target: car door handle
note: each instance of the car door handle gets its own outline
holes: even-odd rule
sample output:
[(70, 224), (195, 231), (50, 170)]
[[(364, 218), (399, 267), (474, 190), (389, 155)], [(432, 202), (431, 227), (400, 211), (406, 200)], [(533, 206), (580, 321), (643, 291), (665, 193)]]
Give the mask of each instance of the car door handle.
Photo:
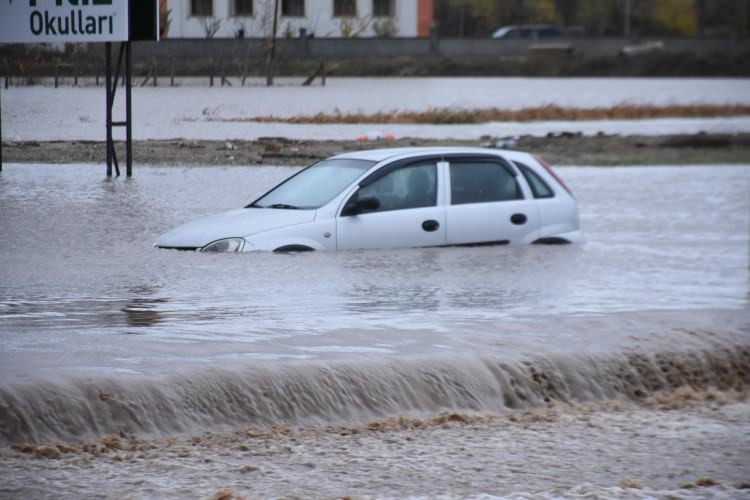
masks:
[(439, 222), (435, 220), (427, 220), (422, 223), (422, 227), (424, 231), (431, 232), (436, 231), (440, 226)]
[(526, 223), (527, 221), (527, 217), (525, 214), (521, 213), (514, 213), (510, 218), (510, 220), (513, 224), (518, 225), (522, 225)]

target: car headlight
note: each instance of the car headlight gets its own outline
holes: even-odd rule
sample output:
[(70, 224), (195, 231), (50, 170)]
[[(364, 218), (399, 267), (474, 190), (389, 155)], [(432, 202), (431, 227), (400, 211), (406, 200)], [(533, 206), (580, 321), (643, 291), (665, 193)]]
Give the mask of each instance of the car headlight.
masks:
[(242, 252), (245, 242), (244, 238), (227, 238), (225, 239), (217, 240), (207, 245), (200, 249), (201, 252), (210, 252), (223, 253)]

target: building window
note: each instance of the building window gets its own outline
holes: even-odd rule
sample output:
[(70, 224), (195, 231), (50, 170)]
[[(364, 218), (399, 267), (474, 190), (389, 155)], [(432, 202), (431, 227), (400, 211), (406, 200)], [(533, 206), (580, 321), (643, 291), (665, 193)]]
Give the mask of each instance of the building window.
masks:
[(213, 0), (190, 0), (190, 11), (192, 16), (211, 17), (213, 16)]
[(249, 17), (253, 16), (253, 0), (233, 0), (232, 5), (232, 15), (235, 16)]
[(357, 15), (356, 4), (356, 0), (334, 0), (334, 17), (355, 16)]
[(281, 12), (282, 16), (301, 17), (305, 17), (305, 0), (282, 0), (281, 5)]
[(395, 17), (395, 0), (373, 0), (373, 16), (382, 17)]

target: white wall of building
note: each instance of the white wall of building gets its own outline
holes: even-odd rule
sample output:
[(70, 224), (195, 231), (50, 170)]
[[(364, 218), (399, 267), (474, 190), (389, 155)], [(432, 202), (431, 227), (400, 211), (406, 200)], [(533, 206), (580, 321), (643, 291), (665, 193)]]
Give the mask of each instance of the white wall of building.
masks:
[[(305, 0), (305, 17), (291, 17), (279, 15), (278, 21), (277, 36), (282, 37), (286, 36), (297, 37), (301, 28), (317, 37), (338, 37), (351, 36), (368, 37), (379, 36), (384, 30), (397, 37), (417, 37), (417, 0), (393, 0), (395, 15), (391, 18), (373, 16), (373, 0), (357, 0), (357, 17), (333, 17), (333, 0)], [(215, 38), (236, 38), (240, 30), (244, 30), (244, 37), (265, 37), (269, 35), (272, 25), (274, 0), (254, 0), (253, 17), (240, 17), (232, 15), (233, 0), (213, 0), (213, 17), (197, 17), (191, 15), (190, 0), (168, 0), (168, 7), (171, 11), (168, 38), (206, 38), (207, 26), (219, 22)]]

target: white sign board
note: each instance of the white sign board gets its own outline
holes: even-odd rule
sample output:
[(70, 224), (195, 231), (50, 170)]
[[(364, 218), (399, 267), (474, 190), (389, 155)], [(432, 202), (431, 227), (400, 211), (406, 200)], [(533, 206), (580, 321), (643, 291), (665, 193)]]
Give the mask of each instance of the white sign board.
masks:
[(90, 42), (127, 41), (129, 37), (128, 0), (0, 0), (0, 43), (72, 42)]

